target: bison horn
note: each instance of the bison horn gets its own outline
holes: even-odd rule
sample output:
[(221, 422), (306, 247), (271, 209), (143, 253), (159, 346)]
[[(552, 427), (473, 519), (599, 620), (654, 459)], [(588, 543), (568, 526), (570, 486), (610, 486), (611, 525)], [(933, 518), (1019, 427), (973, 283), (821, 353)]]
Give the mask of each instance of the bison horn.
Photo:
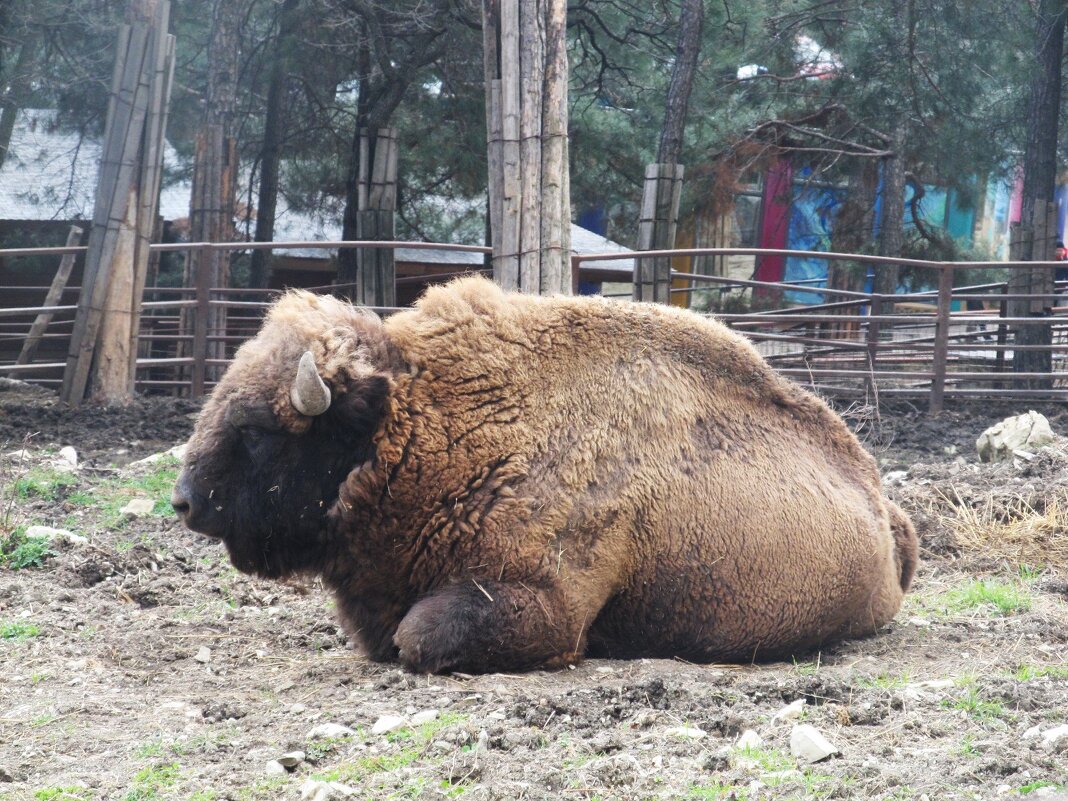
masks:
[(295, 380), (291, 389), (291, 400), (297, 411), (306, 416), (317, 416), (323, 414), (329, 407), (331, 403), (331, 395), (330, 390), (318, 373), (314, 358), (311, 351), (305, 351), (300, 359)]

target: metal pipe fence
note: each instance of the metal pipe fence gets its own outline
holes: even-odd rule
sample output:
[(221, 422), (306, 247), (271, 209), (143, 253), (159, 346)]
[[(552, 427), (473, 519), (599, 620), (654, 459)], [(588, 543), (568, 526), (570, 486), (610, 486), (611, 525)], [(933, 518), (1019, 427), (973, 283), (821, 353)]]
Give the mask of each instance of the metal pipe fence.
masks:
[[(1057, 262), (943, 262), (850, 254), (744, 248), (689, 248), (664, 251), (575, 254), (570, 261), (574, 288), (584, 276), (634, 289), (643, 258), (687, 260), (689, 266), (664, 276), (672, 302), (711, 315), (749, 339), (778, 371), (826, 396), (846, 398), (887, 396), (926, 399), (934, 412), (952, 398), (1012, 398), (1068, 400), (1068, 282), (1057, 283), (1052, 294), (1009, 292), (1009, 281), (968, 281), (970, 271), (994, 269), (1009, 275), (1014, 270), (1064, 266)], [(192, 287), (145, 287), (135, 379), (138, 390), (184, 392), (196, 397), (209, 390), (238, 347), (258, 330), (264, 312), (281, 290), (213, 287), (200, 275)], [(28, 305), (48, 288), (18, 285), (0, 288), (19, 305), (0, 309), (0, 373), (56, 385), (64, 367), (78, 287), (67, 287), (58, 306)], [(861, 264), (869, 280), (881, 270), (898, 267), (927, 270), (935, 288), (890, 295), (852, 288), (817, 286), (812, 282), (761, 281), (752, 276), (718, 275), (701, 271), (703, 257), (732, 256), (817, 258)], [(490, 253), (487, 247), (416, 242), (365, 242), (180, 243), (151, 245), (158, 252), (340, 249), (345, 248), (397, 248)], [(25, 364), (12, 364), (4, 345), (24, 341), (35, 317), (45, 312), (53, 316), (41, 338), (46, 354)], [(83, 253), (84, 247), (0, 249), (0, 258)], [(1044, 352), (1048, 371), (1023, 370), (1019, 354)], [(446, 280), (462, 273), (454, 269), (435, 275), (398, 278), (397, 284)], [(1016, 343), (1023, 328), (1041, 328), (1043, 344)], [(209, 324), (209, 310), (225, 309), (225, 324), (213, 328)], [(344, 293), (349, 285), (329, 284), (309, 289), (321, 293)], [(372, 309), (383, 316), (399, 310), (392, 307)], [(1043, 311), (1020, 313), (1030, 303)], [(631, 260), (634, 269), (610, 265)], [(479, 265), (467, 272), (489, 272)]]

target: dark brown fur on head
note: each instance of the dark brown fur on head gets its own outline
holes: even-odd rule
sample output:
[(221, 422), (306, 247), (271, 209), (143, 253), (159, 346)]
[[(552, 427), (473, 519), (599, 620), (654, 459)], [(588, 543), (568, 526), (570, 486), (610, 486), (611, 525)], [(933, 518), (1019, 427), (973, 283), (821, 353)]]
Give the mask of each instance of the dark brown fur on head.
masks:
[[(272, 578), (300, 571), (318, 571), (331, 552), (327, 516), (349, 471), (372, 455), (371, 438), (380, 421), (395, 365), (378, 317), (331, 298), (294, 291), (284, 296), (270, 311), (258, 336), (241, 347), (233, 364), (207, 401), (189, 446), (175, 495), (186, 523), (194, 529), (223, 539), (237, 568)], [(294, 408), (290, 394), (299, 359), (306, 350), (313, 354), (320, 375), (331, 391), (332, 401), (325, 414), (307, 418)]]

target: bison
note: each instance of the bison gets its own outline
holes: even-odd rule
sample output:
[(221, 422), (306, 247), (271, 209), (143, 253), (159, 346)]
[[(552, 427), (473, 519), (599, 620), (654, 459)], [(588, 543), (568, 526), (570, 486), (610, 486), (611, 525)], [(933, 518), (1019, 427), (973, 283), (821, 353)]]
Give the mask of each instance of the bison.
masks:
[(585, 655), (609, 657), (679, 657), (696, 661), (748, 661), (788, 657), (835, 639), (871, 634), (896, 614), (917, 564), (917, 536), (905, 515), (881, 495), (877, 465), (823, 401), (772, 371), (748, 342), (716, 322), (676, 308), (582, 297), (543, 298), (504, 293), (484, 278), (466, 278), (428, 290), (415, 307), (383, 320), (336, 298), (290, 291), (272, 307), (258, 336), (244, 344), (202, 410), (172, 499), (175, 510), (189, 528), (223, 540), (237, 569), (268, 578), (317, 573), (333, 592), (344, 628), (374, 660), (396, 660), (416, 672), (515, 670), (569, 664)]

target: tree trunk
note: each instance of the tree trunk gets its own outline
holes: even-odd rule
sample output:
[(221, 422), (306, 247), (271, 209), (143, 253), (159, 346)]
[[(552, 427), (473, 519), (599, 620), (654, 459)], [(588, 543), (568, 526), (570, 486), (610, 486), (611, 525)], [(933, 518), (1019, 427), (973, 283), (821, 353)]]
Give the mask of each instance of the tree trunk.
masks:
[[(293, 12), (298, 6), (299, 0), (285, 0), (279, 18), (279, 28), (273, 44), (275, 56), (272, 62), (265, 115), (263, 142), (260, 153), (260, 181), (258, 195), (254, 242), (269, 242), (273, 240), (276, 215), (281, 144), (285, 127), (283, 103), (295, 23)], [(269, 285), (271, 252), (266, 250), (253, 250), (251, 260), (249, 286), (255, 288), (265, 288)]]
[[(232, 135), (237, 87), (239, 44), (237, 35), (241, 8), (237, 0), (214, 0), (212, 35), (208, 52), (208, 86), (203, 120), (197, 136), (193, 170), (190, 215), (190, 237), (192, 242), (224, 242), (233, 240), (236, 184), (236, 142)], [(189, 255), (184, 285), (194, 287), (198, 271), (206, 271), (211, 288), (226, 287), (229, 283), (230, 253), (216, 250), (192, 250)], [(208, 337), (220, 337), (226, 334), (226, 308), (210, 307), (208, 311)], [(211, 339), (204, 354), (193, 353), (194, 358), (223, 359), (227, 356), (225, 340)], [(212, 365), (204, 374), (211, 380), (221, 375), (221, 368)]]
[(37, 36), (31, 33), (21, 45), (18, 57), (10, 77), (4, 76), (4, 80), (0, 82), (0, 87), (7, 82), (8, 89), (0, 101), (0, 167), (1, 169), (7, 157), (16, 117), (23, 104), (29, 89), (37, 51)]
[(659, 144), (657, 161), (662, 164), (678, 164), (688, 112), (688, 106), (700, 50), (704, 19), (704, 0), (683, 0), (680, 11), (679, 30), (672, 75), (667, 98), (664, 121)]
[[(699, 55), (704, 18), (704, 0), (683, 0), (679, 20), (679, 32), (658, 150), (658, 163), (647, 165), (639, 225), (638, 250), (671, 249), (675, 247), (678, 215), (684, 169), (678, 162), (682, 146), (690, 96)], [(670, 303), (671, 275), (671, 258), (636, 259), (633, 296), (635, 300)]]
[[(903, 118), (895, 122), (891, 137), (891, 145), (894, 155), (883, 161), (882, 201), (878, 240), (878, 256), (901, 257), (904, 241), (904, 214), (906, 183), (906, 171), (905, 156), (907, 125)], [(895, 293), (899, 284), (900, 270), (898, 265), (881, 264), (875, 268), (874, 291), (879, 294), (890, 295)], [(891, 304), (887, 302), (880, 302), (879, 313), (884, 313)]]
[(486, 78), (490, 216), (494, 256), (494, 278), (503, 288), (537, 294), (570, 293), (570, 212), (567, 131), (568, 110), (567, 105), (566, 1), (559, 0), (483, 0), (484, 61)]
[[(1024, 156), (1021, 226), (1027, 229), (1022, 239), (1032, 241), (1031, 253), (1021, 255), (1032, 260), (1051, 260), (1057, 229), (1047, 230), (1045, 203), (1053, 203), (1055, 190), (1064, 34), (1068, 8), (1065, 0), (1041, 0), (1037, 15), (1035, 56), (1028, 121), (1029, 134)], [(1016, 350), (1013, 359), (1013, 372), (1049, 373), (1052, 368), (1051, 352), (1047, 350)], [(1016, 344), (1051, 346), (1052, 331), (1049, 325), (1021, 325), (1016, 332)], [(1038, 293), (1053, 282), (1053, 269), (1030, 270), (1015, 284), (1023, 293)], [(1051, 296), (1045, 302), (1033, 302), (1026, 316), (1050, 317), (1052, 300)], [(1035, 388), (1049, 388), (1049, 380), (1033, 379), (1017, 386)]]

